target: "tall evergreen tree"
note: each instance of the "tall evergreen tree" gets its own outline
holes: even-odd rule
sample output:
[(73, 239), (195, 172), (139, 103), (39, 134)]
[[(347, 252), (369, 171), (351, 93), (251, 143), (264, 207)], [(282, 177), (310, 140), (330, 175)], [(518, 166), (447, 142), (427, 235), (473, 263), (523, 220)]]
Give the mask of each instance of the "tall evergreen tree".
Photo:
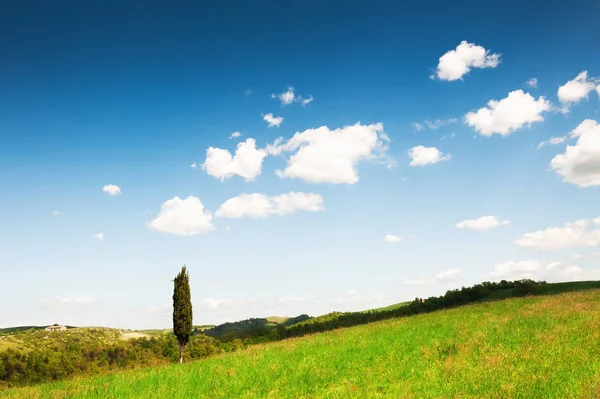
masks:
[(183, 353), (192, 333), (192, 311), (191, 296), (189, 282), (189, 277), (186, 270), (186, 266), (184, 265), (181, 271), (174, 280), (173, 309), (173, 330), (179, 344), (180, 352), (180, 363), (183, 363)]

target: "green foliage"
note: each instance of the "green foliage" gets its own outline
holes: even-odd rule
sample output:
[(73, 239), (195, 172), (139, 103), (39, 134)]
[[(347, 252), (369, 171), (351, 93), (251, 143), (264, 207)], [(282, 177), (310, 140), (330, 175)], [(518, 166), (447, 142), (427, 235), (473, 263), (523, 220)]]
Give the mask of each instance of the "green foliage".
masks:
[[(159, 334), (151, 337), (126, 340), (119, 339), (120, 331), (108, 329), (78, 329), (72, 331), (56, 333), (41, 331), (30, 331), (18, 334), (19, 349), (10, 348), (0, 353), (0, 387), (26, 385), (63, 379), (81, 375), (97, 374), (102, 372), (160, 365), (176, 362), (179, 358), (178, 341), (173, 334)], [(208, 336), (198, 335), (190, 338), (185, 355), (187, 361), (241, 349), (246, 345), (241, 341), (225, 343)]]
[(104, 375), (15, 390), (0, 391), (0, 396), (13, 399), (66, 397), (74, 399), (115, 397), (120, 399), (139, 398), (215, 398), (337, 398), (341, 399), (364, 398), (505, 398), (588, 399), (600, 397), (600, 289), (543, 297), (530, 296), (495, 302), (483, 302), (473, 305), (405, 318), (400, 318), (264, 345), (237, 353), (212, 357), (180, 367), (167, 366)]
[(181, 271), (176, 277), (174, 281), (173, 308), (173, 331), (178, 341), (180, 348), (180, 363), (183, 359), (183, 351), (189, 341), (192, 331), (193, 326), (191, 297), (189, 281), (189, 277), (186, 270), (186, 266), (183, 266)]

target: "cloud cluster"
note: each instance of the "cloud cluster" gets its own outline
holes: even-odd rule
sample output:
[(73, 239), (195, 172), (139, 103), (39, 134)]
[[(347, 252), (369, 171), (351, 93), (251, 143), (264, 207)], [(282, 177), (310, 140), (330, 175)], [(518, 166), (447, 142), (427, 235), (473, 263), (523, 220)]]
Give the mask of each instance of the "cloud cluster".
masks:
[(600, 245), (600, 217), (591, 221), (583, 219), (567, 223), (561, 227), (548, 227), (547, 229), (525, 234), (515, 242), (520, 246), (536, 248), (544, 250), (553, 249), (562, 249), (572, 247), (592, 247)]
[(443, 154), (440, 150), (435, 147), (425, 147), (421, 145), (409, 149), (408, 154), (411, 160), (409, 164), (411, 166), (423, 166), (428, 165), (435, 164), (442, 161), (446, 161), (451, 159), (451, 154)]
[(577, 139), (576, 144), (567, 146), (565, 153), (557, 155), (551, 160), (551, 166), (556, 173), (561, 176), (565, 182), (571, 183), (581, 187), (600, 186), (600, 124), (594, 120), (586, 119), (572, 131), (570, 136)]
[(438, 79), (446, 81), (452, 81), (460, 79), (471, 71), (472, 68), (495, 68), (500, 62), (500, 54), (494, 54), (482, 47), (466, 41), (462, 41), (455, 49), (449, 51), (439, 58), (439, 63), (436, 70), (436, 75)]
[(211, 214), (205, 210), (203, 205), (199, 198), (193, 196), (183, 199), (176, 196), (163, 204), (159, 213), (148, 225), (152, 229), (165, 233), (173, 234), (183, 236), (190, 236), (208, 232), (214, 229)]
[(361, 160), (373, 160), (382, 157), (387, 149), (388, 136), (384, 132), (382, 123), (362, 125), (358, 124), (332, 130), (325, 126), (296, 133), (292, 138), (286, 141), (280, 138), (266, 148), (267, 152), (272, 155), (280, 155), (288, 152), (292, 153), (287, 162), (286, 168), (282, 171), (276, 171), (277, 175), (283, 178), (297, 178), (311, 183), (353, 184), (359, 181), (357, 165)]
[(487, 106), (476, 111), (467, 113), (464, 118), (465, 123), (473, 127), (479, 134), (489, 137), (495, 134), (506, 136), (526, 125), (529, 126), (535, 122), (540, 122), (544, 120), (542, 114), (551, 109), (551, 103), (541, 95), (537, 100), (528, 93), (524, 93), (521, 89), (509, 93), (507, 97), (499, 101), (491, 100), (488, 102)]
[(574, 265), (569, 265), (565, 263), (559, 262), (544, 263), (536, 260), (526, 260), (524, 261), (512, 261), (496, 264), (493, 270), (490, 274), (491, 279), (496, 280), (516, 280), (525, 279), (553, 281), (600, 280), (600, 270), (586, 270)]
[(235, 175), (241, 176), (247, 181), (253, 181), (257, 176), (261, 174), (263, 160), (267, 155), (265, 150), (256, 148), (256, 141), (252, 138), (248, 138), (246, 141), (238, 143), (234, 156), (227, 150), (213, 147), (209, 147), (206, 153), (206, 160), (202, 165), (202, 169), (212, 176), (222, 181)]
[(215, 213), (215, 217), (234, 218), (248, 217), (253, 218), (264, 218), (273, 215), (280, 215), (291, 214), (300, 211), (310, 211), (312, 212), (324, 210), (324, 202), (322, 197), (316, 194), (297, 192), (292, 192), (270, 197), (264, 194), (257, 193), (249, 194), (242, 194), (236, 197), (229, 199), (219, 207)]
[(462, 221), (456, 224), (456, 228), (465, 228), (475, 230), (485, 230), (504, 225), (510, 224), (510, 220), (505, 220), (501, 221), (495, 216), (484, 216), (477, 219), (467, 220)]
[(312, 95), (305, 99), (302, 95), (296, 95), (293, 87), (288, 87), (288, 89), (282, 93), (276, 94), (275, 93), (271, 95), (272, 98), (276, 98), (280, 101), (282, 105), (289, 105), (295, 102), (300, 104), (304, 107), (310, 103), (314, 100)]
[(433, 276), (428, 276), (415, 279), (410, 279), (404, 280), (404, 284), (411, 285), (429, 284), (438, 283), (443, 283), (453, 281), (455, 281), (461, 272), (461, 270), (457, 268), (453, 268), (439, 273)]

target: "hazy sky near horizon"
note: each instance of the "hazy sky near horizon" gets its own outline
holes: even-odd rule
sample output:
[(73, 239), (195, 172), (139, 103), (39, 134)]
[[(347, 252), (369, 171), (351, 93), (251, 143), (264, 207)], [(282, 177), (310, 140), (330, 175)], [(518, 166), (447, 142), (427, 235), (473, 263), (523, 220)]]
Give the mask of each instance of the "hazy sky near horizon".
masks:
[(530, 278), (552, 281), (600, 279), (600, 3), (592, 0), (568, 2), (531, 1), (484, 4), (468, 0), (449, 3), (305, 1), (288, 5), (278, 1), (201, 3), (197, 2), (15, 2), (5, 5), (0, 16), (0, 199), (0, 326), (60, 324), (144, 328), (170, 327), (172, 280), (185, 263), (190, 274), (196, 325), (275, 315), (289, 316), (371, 308), (420, 297), (443, 294), (446, 290), (487, 280)]

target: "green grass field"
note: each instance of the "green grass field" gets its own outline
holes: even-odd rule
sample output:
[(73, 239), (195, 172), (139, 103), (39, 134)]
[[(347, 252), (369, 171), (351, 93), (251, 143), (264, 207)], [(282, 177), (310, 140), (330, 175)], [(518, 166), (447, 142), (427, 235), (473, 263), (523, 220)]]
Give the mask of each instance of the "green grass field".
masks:
[(390, 320), (252, 347), (244, 351), (211, 358), (192, 363), (116, 373), (0, 392), (0, 397), (17, 398), (390, 398), (600, 398), (600, 289), (483, 303), (449, 310)]

